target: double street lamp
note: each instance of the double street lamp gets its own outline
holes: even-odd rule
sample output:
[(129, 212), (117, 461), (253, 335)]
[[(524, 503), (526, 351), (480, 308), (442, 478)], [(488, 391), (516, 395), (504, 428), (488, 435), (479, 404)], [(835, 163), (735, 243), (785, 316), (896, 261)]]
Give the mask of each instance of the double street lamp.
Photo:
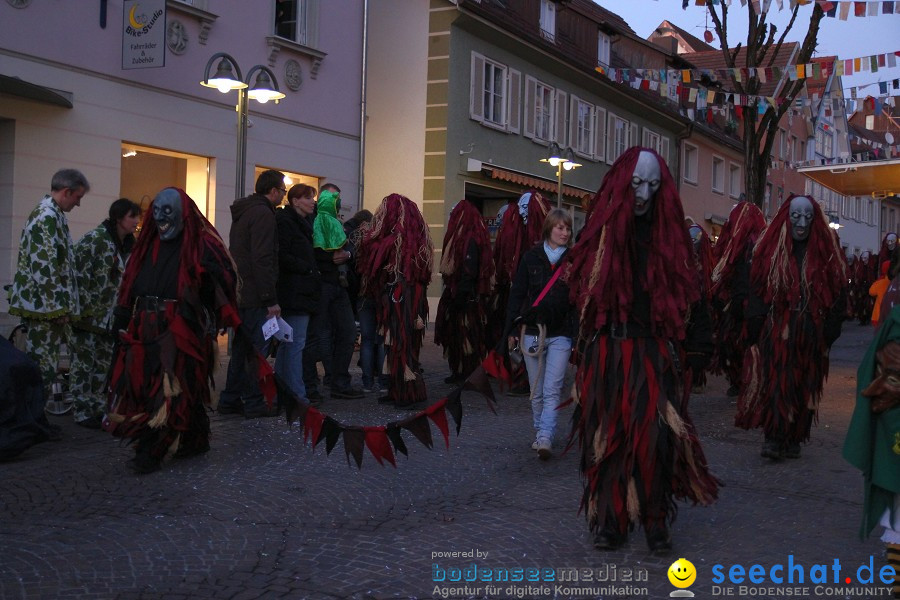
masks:
[[(246, 78), (242, 77), (241, 71), (235, 59), (227, 53), (220, 52), (213, 55), (206, 64), (202, 86), (218, 89), (222, 94), (236, 89), (239, 95), (236, 110), (238, 115), (237, 136), (235, 198), (242, 197), (245, 192), (248, 114), (248, 103), (251, 98), (263, 104), (271, 100), (277, 102), (285, 97), (285, 94), (279, 91), (277, 80), (273, 71), (267, 67), (260, 65), (253, 66), (248, 72)], [(211, 68), (216, 59), (220, 59), (214, 75), (210, 76)], [(257, 78), (251, 89), (250, 83), (255, 73)]]
[(563, 171), (569, 171), (584, 165), (575, 162), (574, 152), (571, 148), (567, 148), (563, 151), (557, 143), (554, 142), (549, 145), (547, 158), (540, 159), (540, 162), (548, 163), (551, 166), (557, 168), (557, 180), (558, 184), (557, 197), (557, 208), (562, 208), (563, 185), (562, 181)]

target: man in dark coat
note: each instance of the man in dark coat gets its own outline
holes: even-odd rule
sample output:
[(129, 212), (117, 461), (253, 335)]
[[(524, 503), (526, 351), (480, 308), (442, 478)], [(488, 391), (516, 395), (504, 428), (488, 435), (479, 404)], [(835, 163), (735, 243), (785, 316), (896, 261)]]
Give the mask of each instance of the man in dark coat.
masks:
[[(239, 312), (241, 320), (251, 334), (254, 347), (264, 355), (268, 353), (269, 341), (264, 339), (261, 327), (269, 318), (280, 315), (281, 310), (276, 297), (276, 285), (278, 274), (278, 238), (274, 207), (280, 203), (286, 192), (283, 173), (273, 170), (266, 170), (256, 180), (255, 194), (236, 200), (231, 207), (232, 217), (229, 248), (235, 262), (241, 282), (239, 289)], [(245, 356), (240, 348), (234, 348), (228, 368), (226, 383), (219, 400), (218, 410), (221, 414), (242, 413), (247, 418), (274, 416), (275, 412), (265, 407), (262, 394), (256, 382), (245, 376), (244, 364), (252, 357)]]

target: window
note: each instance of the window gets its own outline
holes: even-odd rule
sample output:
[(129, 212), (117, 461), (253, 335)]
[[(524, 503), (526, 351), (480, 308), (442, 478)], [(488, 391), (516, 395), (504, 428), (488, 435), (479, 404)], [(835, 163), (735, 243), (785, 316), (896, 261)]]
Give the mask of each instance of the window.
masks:
[(834, 138), (830, 132), (826, 132), (824, 136), (824, 151), (823, 156), (826, 158), (833, 158), (834, 154), (833, 152)]
[(536, 82), (535, 98), (534, 105), (534, 117), (535, 121), (534, 132), (534, 137), (541, 140), (549, 141), (551, 136), (553, 117), (553, 110), (554, 88), (548, 86), (540, 82)]
[(791, 135), (789, 139), (789, 143), (787, 149), (787, 160), (790, 162), (794, 162), (795, 158), (794, 159), (795, 147), (797, 143), (797, 139), (795, 135)]
[(872, 199), (868, 199), (867, 202), (868, 206), (867, 213), (867, 225), (874, 225), (875, 217), (874, 202)]
[(554, 41), (556, 30), (556, 6), (553, 0), (541, 0), (540, 25), (540, 30), (541, 36), (550, 41)]
[(604, 160), (607, 141), (606, 135), (607, 119), (607, 111), (599, 106), (595, 108), (595, 139), (594, 158), (599, 161)]
[(184, 189), (207, 218), (213, 218), (214, 204), (210, 204), (211, 188), (209, 174), (211, 166), (211, 158), (180, 152), (176, 150), (161, 149), (122, 141), (121, 145), (120, 180), (119, 195), (130, 198), (139, 203), (144, 211), (149, 207), (151, 196), (147, 194), (147, 190), (155, 190), (159, 187), (157, 173), (167, 173), (167, 184)]
[(824, 131), (817, 128), (815, 136), (815, 151), (817, 155), (824, 156)]
[(574, 151), (583, 156), (588, 157), (593, 157), (594, 143), (594, 112), (595, 108), (593, 104), (586, 102), (572, 95), (570, 98), (571, 103), (570, 140), (571, 145)]
[(793, 161), (798, 162), (802, 162), (806, 160), (803, 150), (803, 145), (801, 140), (797, 137), (792, 137), (793, 141)]
[(733, 163), (729, 163), (729, 182), (728, 186), (729, 192), (729, 196), (736, 199), (740, 196), (742, 185), (742, 177), (740, 165)]
[(772, 197), (773, 187), (771, 182), (767, 182), (765, 190), (764, 201), (764, 205), (763, 210), (764, 216), (769, 217), (772, 211)]
[(725, 167), (725, 161), (720, 157), (713, 155), (712, 160), (711, 187), (714, 192), (723, 193), (724, 191), (724, 185), (725, 175), (724, 171)]
[(799, 161), (803, 162), (807, 161), (806, 150), (806, 143), (802, 138), (799, 142)]
[(608, 35), (602, 32), (598, 32), (598, 46), (597, 59), (598, 65), (605, 67), (609, 67), (610, 63), (610, 39)]
[(684, 144), (683, 159), (683, 179), (687, 182), (695, 184), (697, 183), (698, 171), (698, 161), (699, 153), (697, 147), (687, 143)]
[(275, 35), (308, 47), (317, 47), (318, 17), (318, 6), (319, 0), (275, 0)]
[(786, 137), (786, 133), (783, 129), (779, 129), (779, 144), (778, 157), (780, 160), (784, 160), (785, 156)]
[(664, 160), (668, 163), (669, 159), (668, 155), (669, 147), (669, 139), (645, 127), (642, 136), (642, 145), (653, 149), (659, 153)]
[(606, 162), (611, 164), (627, 149), (632, 145), (631, 138), (632, 124), (628, 121), (617, 116), (610, 112), (608, 117)]
[(519, 131), (521, 82), (521, 73), (473, 52), (471, 63), (470, 106), (470, 117), (485, 125), (515, 133)]

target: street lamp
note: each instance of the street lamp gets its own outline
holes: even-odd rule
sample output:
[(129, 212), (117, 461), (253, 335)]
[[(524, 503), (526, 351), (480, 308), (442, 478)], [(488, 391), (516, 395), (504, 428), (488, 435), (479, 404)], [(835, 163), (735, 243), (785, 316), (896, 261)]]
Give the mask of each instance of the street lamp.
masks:
[[(271, 100), (277, 102), (285, 97), (279, 90), (275, 74), (267, 67), (258, 64), (248, 71), (246, 78), (242, 77), (240, 68), (234, 58), (226, 53), (220, 52), (213, 55), (207, 63), (201, 85), (217, 89), (222, 93), (227, 93), (232, 90), (237, 90), (239, 95), (236, 110), (238, 115), (237, 136), (235, 197), (242, 197), (245, 192), (245, 177), (247, 146), (246, 142), (248, 121), (248, 99), (251, 98), (263, 104)], [(220, 59), (214, 76), (210, 76), (211, 68), (216, 59)], [(253, 74), (257, 74), (253, 87), (248, 90)]]
[(569, 171), (575, 168), (583, 166), (582, 164), (575, 162), (574, 151), (570, 148), (566, 148), (564, 152), (557, 143), (554, 142), (549, 145), (547, 158), (540, 159), (540, 162), (544, 162), (557, 169), (558, 192), (557, 195), (557, 208), (562, 208), (562, 202), (563, 190), (562, 177), (563, 171)]

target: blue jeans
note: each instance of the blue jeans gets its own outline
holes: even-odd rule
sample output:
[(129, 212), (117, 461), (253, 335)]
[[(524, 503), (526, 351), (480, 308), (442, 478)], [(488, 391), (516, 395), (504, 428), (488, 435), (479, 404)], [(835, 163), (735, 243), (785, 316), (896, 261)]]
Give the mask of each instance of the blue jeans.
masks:
[[(572, 348), (572, 339), (564, 336), (545, 338), (543, 357), (543, 368), (542, 377), (538, 380), (539, 358), (525, 355), (524, 359), (532, 392), (533, 425), (536, 431), (536, 439), (544, 438), (552, 440), (558, 417), (557, 410), (560, 400), (568, 363)], [(537, 343), (537, 335), (525, 335), (522, 342), (524, 348), (530, 348)]]
[(376, 311), (374, 301), (370, 298), (361, 298), (358, 307), (358, 314), (361, 338), (360, 347), (360, 364), (362, 371), (362, 379), (364, 387), (370, 387), (375, 385), (377, 376), (379, 384), (386, 384), (386, 377), (382, 375), (385, 356), (384, 337), (377, 334)]
[[(245, 409), (260, 410), (264, 408), (264, 399), (256, 375), (256, 358), (247, 356), (240, 346), (233, 346), (232, 352), (227, 371), (226, 383), (219, 400), (219, 406), (240, 407), (242, 403)], [(270, 343), (263, 338), (262, 327), (269, 309), (263, 307), (240, 308), (239, 313), (242, 323), (250, 335), (253, 347), (265, 356), (268, 351)], [(253, 370), (248, 372), (248, 360), (253, 366)]]
[(275, 365), (275, 371), (294, 393), (302, 399), (306, 399), (306, 392), (303, 377), (303, 351), (306, 344), (306, 335), (309, 318), (309, 314), (282, 314), (282, 318), (293, 330), (293, 341), (288, 343), (282, 342), (278, 346)]

